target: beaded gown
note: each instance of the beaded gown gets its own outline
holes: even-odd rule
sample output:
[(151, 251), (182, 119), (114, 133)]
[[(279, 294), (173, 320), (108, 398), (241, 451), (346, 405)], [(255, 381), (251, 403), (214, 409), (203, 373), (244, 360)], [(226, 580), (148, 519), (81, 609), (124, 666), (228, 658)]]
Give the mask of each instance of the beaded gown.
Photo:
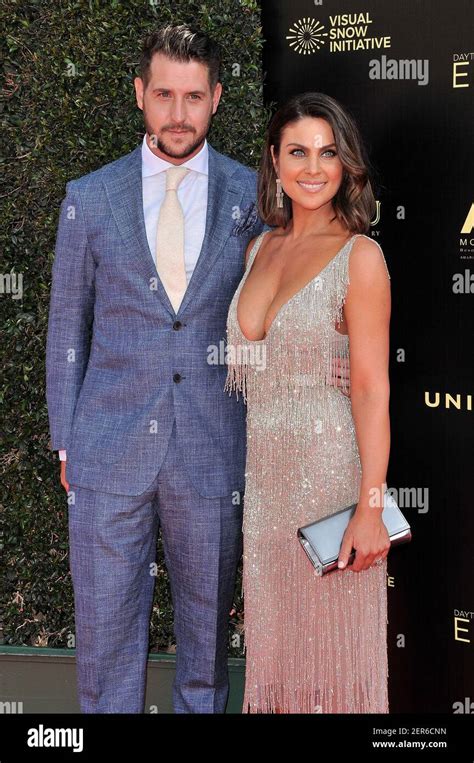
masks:
[(349, 256), (358, 233), (350, 238), (322, 271), (281, 307), (263, 340), (248, 340), (240, 329), (236, 314), (239, 295), (266, 232), (259, 234), (250, 252), (247, 267), (231, 303), (227, 323), (227, 355), (228, 371), (224, 389), (230, 394), (241, 392), (247, 405), (247, 451), (243, 530), (243, 574), (246, 677), (243, 713), (388, 713), (387, 605), (386, 562), (355, 574), (347, 568), (318, 577), (298, 540), (297, 528), (358, 501), (361, 476), (361, 466), (350, 399), (337, 387), (333, 360), (337, 357), (349, 359), (349, 338), (334, 328), (340, 324), (349, 280)]

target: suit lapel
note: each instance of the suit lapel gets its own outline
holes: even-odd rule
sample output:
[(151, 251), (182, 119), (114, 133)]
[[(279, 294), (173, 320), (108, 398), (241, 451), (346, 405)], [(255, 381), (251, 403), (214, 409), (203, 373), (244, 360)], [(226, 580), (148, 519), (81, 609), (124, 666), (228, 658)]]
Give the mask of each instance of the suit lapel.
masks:
[(224, 250), (224, 245), (230, 234), (235, 221), (232, 216), (233, 208), (239, 207), (243, 196), (243, 187), (228, 174), (225, 158), (209, 145), (208, 198), (205, 231), (201, 251), (186, 291), (179, 309), (179, 315), (183, 312), (205, 282), (212, 268)]
[(171, 304), (165, 289), (157, 273), (154, 260), (148, 242), (143, 211), (141, 151), (141, 145), (129, 154), (125, 169), (115, 173), (112, 179), (104, 180), (113, 215), (122, 237), (127, 244), (131, 255), (149, 283), (157, 284), (155, 293), (173, 318), (182, 313), (204, 283), (211, 269), (223, 251), (224, 245), (235, 221), (232, 216), (233, 208), (239, 207), (243, 196), (243, 190), (240, 184), (228, 175), (225, 158), (208, 144), (209, 156), (208, 194), (205, 230), (201, 251), (177, 315)]

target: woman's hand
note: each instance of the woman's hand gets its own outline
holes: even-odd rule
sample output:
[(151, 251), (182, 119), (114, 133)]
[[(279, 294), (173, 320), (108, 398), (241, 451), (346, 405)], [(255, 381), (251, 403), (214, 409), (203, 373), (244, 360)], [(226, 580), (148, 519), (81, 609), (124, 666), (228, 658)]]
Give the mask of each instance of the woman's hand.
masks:
[(338, 565), (341, 568), (347, 566), (349, 557), (354, 547), (356, 551), (354, 562), (348, 568), (356, 572), (369, 569), (374, 563), (386, 558), (390, 549), (390, 539), (386, 528), (381, 518), (380, 511), (370, 508), (358, 512), (358, 506), (346, 529), (341, 546)]

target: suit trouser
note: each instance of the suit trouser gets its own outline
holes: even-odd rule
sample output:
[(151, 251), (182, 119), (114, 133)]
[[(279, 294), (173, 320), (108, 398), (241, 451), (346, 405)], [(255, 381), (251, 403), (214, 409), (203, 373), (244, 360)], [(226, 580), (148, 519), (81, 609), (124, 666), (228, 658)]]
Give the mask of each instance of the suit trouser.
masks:
[(157, 531), (160, 526), (174, 609), (174, 631), (176, 639), (176, 673), (173, 689), (173, 705), (176, 713), (224, 713), (229, 691), (227, 661), (229, 613), (232, 605), (237, 565), (242, 551), (242, 501), (229, 496), (211, 499), (200, 496), (188, 479), (182, 459), (177, 449), (175, 423), (165, 459), (158, 475), (148, 489), (140, 496), (127, 496), (96, 491), (70, 484), (75, 500), (69, 507), (70, 564), (73, 583), (75, 608), (77, 681), (81, 711), (87, 713), (144, 713), (150, 619), (155, 579), (152, 569), (156, 558)]

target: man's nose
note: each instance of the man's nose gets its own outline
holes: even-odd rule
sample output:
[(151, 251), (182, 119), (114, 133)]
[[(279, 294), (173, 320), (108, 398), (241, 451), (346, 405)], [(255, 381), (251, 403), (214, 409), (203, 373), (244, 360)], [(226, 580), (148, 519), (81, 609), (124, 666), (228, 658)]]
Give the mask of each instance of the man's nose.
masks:
[(171, 116), (174, 122), (178, 124), (184, 121), (186, 113), (186, 106), (185, 102), (181, 99), (173, 99), (171, 109)]

